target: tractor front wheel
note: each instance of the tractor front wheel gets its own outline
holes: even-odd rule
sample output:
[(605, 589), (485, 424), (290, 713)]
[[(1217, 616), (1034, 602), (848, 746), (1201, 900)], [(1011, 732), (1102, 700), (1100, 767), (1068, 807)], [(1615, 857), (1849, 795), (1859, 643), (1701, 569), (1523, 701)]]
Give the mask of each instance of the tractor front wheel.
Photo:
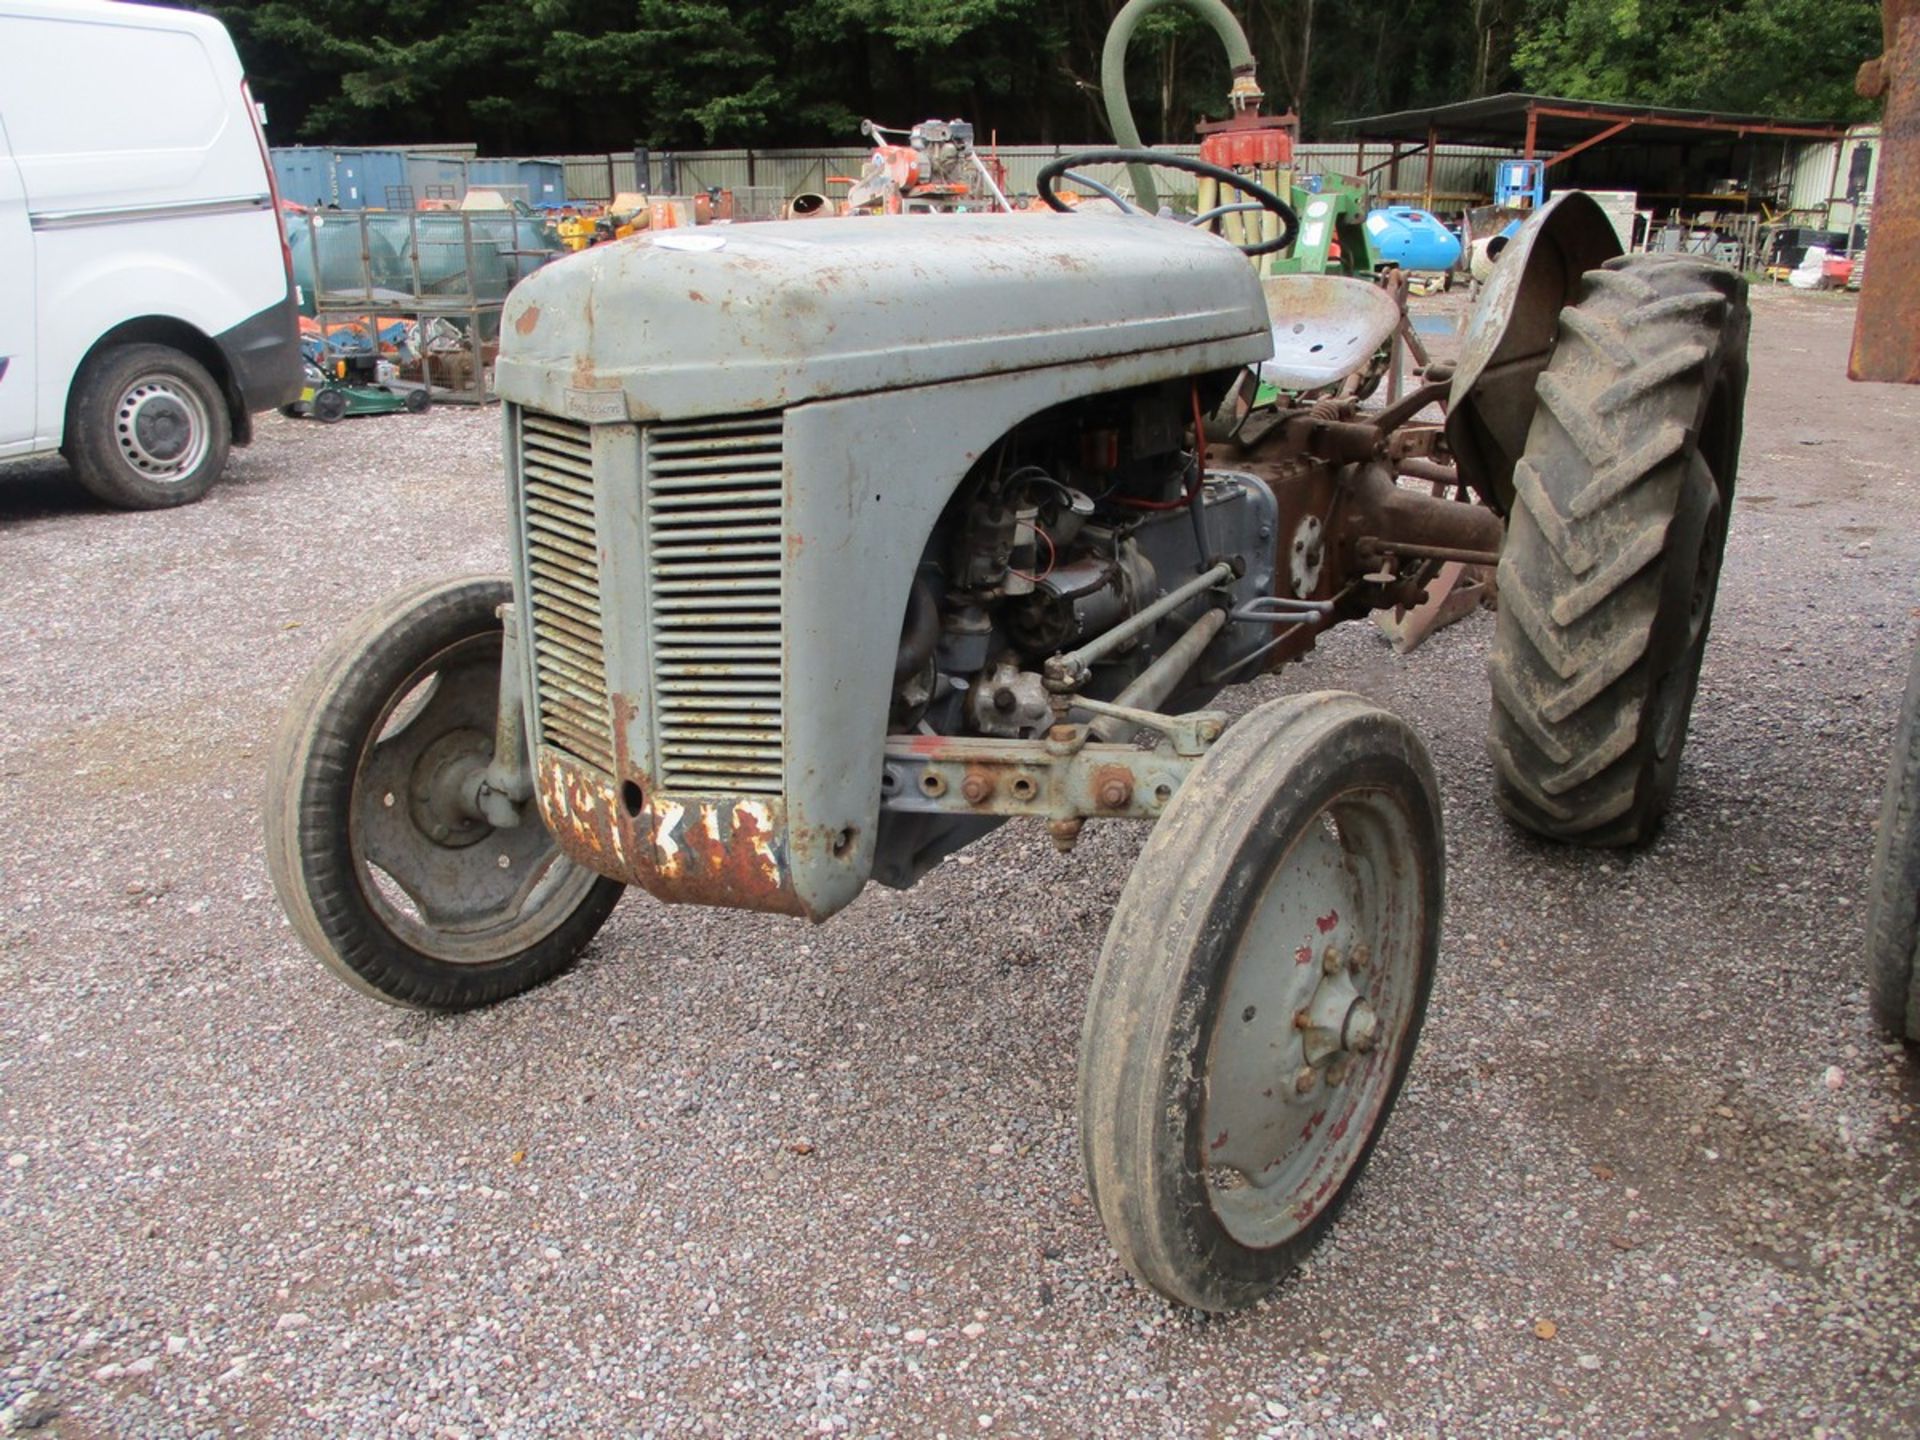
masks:
[(1499, 611), (1489, 669), (1494, 702), (1490, 738), (1498, 803), (1517, 824), (1547, 838), (1598, 846), (1633, 845), (1652, 837), (1673, 794), (1713, 609), (1734, 489), (1747, 369), (1746, 282), (1731, 269), (1689, 257), (1636, 255), (1617, 258), (1585, 276), (1577, 300), (1562, 311), (1555, 349), (1538, 383), (1538, 404), (1514, 478), (1515, 498), (1498, 573)]
[(1122, 1262), (1138, 1278), (1172, 1300), (1212, 1312), (1254, 1303), (1297, 1267), (1347, 1199), (1389, 1115), (1415, 1048), (1438, 950), (1444, 856), (1437, 789), (1426, 750), (1406, 723), (1350, 694), (1324, 692), (1268, 703), (1240, 720), (1190, 774), (1154, 830), (1125, 886), (1098, 965), (1080, 1044), (1080, 1126), (1090, 1194)]
[(503, 1000), (553, 977), (570, 966), (607, 918), (623, 889), (566, 858), (530, 803), (517, 826), (495, 827), (473, 807), (475, 785), (493, 756), (503, 645), (499, 608), (512, 597), (506, 580), (473, 579), (429, 584), (400, 594), (367, 613), (325, 654), (290, 700), (271, 757), (266, 805), (267, 860), (276, 890), (298, 936), (328, 967), (357, 989), (396, 1005), (454, 1011)]

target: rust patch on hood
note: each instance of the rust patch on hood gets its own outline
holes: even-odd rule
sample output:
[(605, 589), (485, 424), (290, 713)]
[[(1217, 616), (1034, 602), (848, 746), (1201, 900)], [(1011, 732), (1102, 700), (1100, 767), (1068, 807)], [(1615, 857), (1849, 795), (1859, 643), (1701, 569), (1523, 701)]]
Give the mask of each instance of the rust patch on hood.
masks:
[(540, 310), (538, 305), (529, 304), (514, 321), (514, 329), (522, 336), (531, 335), (538, 325), (540, 317)]

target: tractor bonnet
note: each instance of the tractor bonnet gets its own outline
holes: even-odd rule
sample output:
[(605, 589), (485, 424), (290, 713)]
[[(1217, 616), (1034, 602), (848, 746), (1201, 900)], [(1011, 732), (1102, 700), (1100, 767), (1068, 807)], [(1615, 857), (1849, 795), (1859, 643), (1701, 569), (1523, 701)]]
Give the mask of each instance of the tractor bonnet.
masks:
[(775, 410), (816, 399), (1103, 359), (1264, 333), (1265, 308), (1254, 270), (1229, 244), (1201, 232), (1145, 216), (997, 214), (853, 218), (672, 230), (600, 247), (550, 265), (521, 284), (507, 300), (496, 376), (501, 398), (591, 423)]

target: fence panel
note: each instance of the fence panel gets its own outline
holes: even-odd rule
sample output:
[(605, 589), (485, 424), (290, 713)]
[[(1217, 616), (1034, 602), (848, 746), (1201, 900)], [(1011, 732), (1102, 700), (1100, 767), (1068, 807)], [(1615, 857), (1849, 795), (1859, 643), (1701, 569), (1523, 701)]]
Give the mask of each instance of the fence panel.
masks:
[[(1402, 146), (1396, 161), (1391, 147), (1379, 142), (1311, 142), (1296, 147), (1295, 166), (1297, 173), (1353, 176), (1364, 170), (1368, 190), (1377, 200), (1416, 201), (1431, 192), (1437, 209), (1455, 210), (1490, 197), (1493, 164), (1509, 152), (1499, 147), (1448, 145), (1436, 147), (1430, 188), (1424, 146)], [(785, 198), (803, 192), (840, 193), (832, 178), (857, 176), (870, 150), (863, 146), (768, 150), (652, 151), (645, 188), (658, 193), (686, 193), (711, 187), (780, 191)], [(617, 191), (637, 189), (633, 154), (549, 156), (563, 164), (567, 199), (602, 203)], [(1038, 170), (1049, 160), (1099, 143), (1001, 147), (992, 152), (1006, 167), (1009, 194), (1033, 194)], [(1159, 147), (1175, 155), (1198, 157), (1197, 144)], [(1122, 172), (1113, 166), (1094, 171), (1102, 180)]]

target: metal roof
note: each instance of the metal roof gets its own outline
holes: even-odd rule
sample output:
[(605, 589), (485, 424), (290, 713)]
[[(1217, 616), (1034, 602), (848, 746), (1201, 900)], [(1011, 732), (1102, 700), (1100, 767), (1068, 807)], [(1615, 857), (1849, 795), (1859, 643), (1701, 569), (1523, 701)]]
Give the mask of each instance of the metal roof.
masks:
[(1531, 122), (1537, 149), (1556, 150), (1593, 140), (1602, 130), (1618, 130), (1624, 142), (1699, 141), (1704, 134), (1796, 135), (1817, 139), (1843, 137), (1847, 127), (1840, 122), (1602, 102), (1522, 93), (1506, 93), (1443, 105), (1335, 122), (1337, 127), (1356, 137), (1425, 144), (1430, 133), (1453, 141), (1524, 142)]

